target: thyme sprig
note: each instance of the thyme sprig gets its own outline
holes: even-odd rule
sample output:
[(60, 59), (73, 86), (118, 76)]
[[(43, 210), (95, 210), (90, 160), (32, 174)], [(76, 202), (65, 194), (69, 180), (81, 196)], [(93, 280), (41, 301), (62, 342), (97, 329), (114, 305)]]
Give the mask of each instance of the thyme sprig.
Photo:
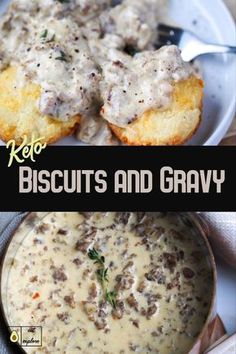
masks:
[(48, 34), (48, 30), (46, 29), (41, 33), (40, 38), (45, 39), (46, 39)]
[(103, 266), (105, 262), (105, 257), (100, 255), (97, 250), (93, 248), (94, 249), (89, 250), (88, 255), (90, 259), (96, 261), (93, 263), (97, 263)]
[(53, 34), (51, 38), (47, 39), (48, 37), (48, 30), (46, 29), (41, 33), (40, 38), (42, 39), (43, 43), (47, 43), (54, 42), (55, 40), (55, 34)]
[(114, 291), (109, 291), (107, 285), (109, 283), (109, 279), (108, 274), (109, 268), (105, 268), (105, 257), (100, 254), (97, 250), (93, 248), (88, 251), (88, 257), (95, 262), (93, 263), (95, 264), (99, 264), (99, 268), (97, 270), (97, 276), (102, 286), (103, 291), (105, 300), (115, 309), (116, 309), (116, 301), (117, 293)]
[(54, 42), (56, 37), (56, 36), (54, 33), (51, 38), (46, 41), (46, 43)]
[(71, 1), (69, 0), (56, 0), (59, 2), (63, 4), (64, 3), (69, 3)]
[(68, 62), (67, 55), (66, 57), (65, 51), (64, 53), (61, 49), (60, 51), (60, 56), (56, 57), (55, 60), (60, 60), (61, 61)]
[(110, 303), (111, 306), (115, 309), (116, 309), (116, 302), (117, 292), (113, 291), (106, 291), (105, 296), (107, 302)]
[(106, 268), (100, 268), (102, 269), (98, 269), (97, 272), (98, 278), (103, 286), (103, 289), (105, 284), (107, 282), (109, 282), (108, 276), (107, 272), (108, 274), (108, 268), (104, 269)]

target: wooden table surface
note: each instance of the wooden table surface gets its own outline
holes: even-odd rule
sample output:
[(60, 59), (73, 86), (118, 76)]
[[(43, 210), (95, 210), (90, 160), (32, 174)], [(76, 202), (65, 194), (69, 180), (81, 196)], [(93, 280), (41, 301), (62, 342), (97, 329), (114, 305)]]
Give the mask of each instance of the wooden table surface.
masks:
[[(231, 127), (229, 131), (226, 136), (221, 143), (221, 145), (231, 145), (236, 146), (236, 115), (235, 118)], [(231, 12), (235, 19), (236, 21), (236, 0), (224, 0)], [(235, 94), (236, 96), (236, 91)]]

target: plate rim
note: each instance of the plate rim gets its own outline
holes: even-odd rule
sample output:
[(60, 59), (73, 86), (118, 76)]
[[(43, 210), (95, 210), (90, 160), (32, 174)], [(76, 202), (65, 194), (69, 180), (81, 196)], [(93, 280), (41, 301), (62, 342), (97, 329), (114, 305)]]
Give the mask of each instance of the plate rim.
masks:
[[(231, 125), (235, 117), (236, 111), (236, 91), (232, 97), (231, 103), (228, 108), (226, 112), (222, 118), (220, 123), (210, 136), (206, 141), (203, 146), (214, 146), (219, 144), (220, 142), (224, 137)], [(229, 9), (226, 4), (223, 0), (214, 0), (214, 6), (217, 4), (221, 10), (222, 16), (224, 16), (230, 28), (231, 27), (232, 27), (232, 31), (228, 30), (228, 32), (232, 38), (232, 43), (236, 44), (236, 23)], [(235, 63), (235, 72), (236, 70), (236, 61)], [(235, 85), (235, 90), (236, 88), (236, 83)], [(229, 53), (228, 56), (230, 55)]]

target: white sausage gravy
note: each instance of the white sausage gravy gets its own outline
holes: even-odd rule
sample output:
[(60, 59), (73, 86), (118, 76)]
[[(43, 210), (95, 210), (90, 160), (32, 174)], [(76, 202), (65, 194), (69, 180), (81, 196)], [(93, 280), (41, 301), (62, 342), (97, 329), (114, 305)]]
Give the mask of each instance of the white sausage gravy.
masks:
[(95, 354), (127, 354), (131, 353), (164, 354), (187, 354), (200, 332), (208, 316), (213, 288), (213, 276), (206, 247), (189, 220), (184, 218), (182, 214), (166, 213), (108, 213), (49, 213), (40, 220), (40, 215), (30, 214), (18, 231), (24, 236), (13, 258), (8, 257), (9, 269), (6, 288), (5, 314), (9, 325), (33, 326), (43, 326), (42, 348), (24, 348), (27, 353)]
[(138, 118), (146, 111), (152, 109), (166, 107), (171, 103), (171, 95), (174, 82), (186, 79), (192, 74), (192, 67), (181, 59), (180, 51), (174, 46), (166, 47), (156, 50), (155, 45), (157, 41), (157, 23), (166, 11), (168, 1), (162, 0), (125, 0), (121, 1), (109, 0), (42, 0), (28, 2), (24, 0), (13, 0), (7, 12), (0, 21), (0, 70), (4, 70), (8, 65), (17, 65), (20, 71), (18, 77), (19, 85), (24, 85), (28, 82), (35, 82), (41, 86), (41, 96), (38, 102), (38, 108), (41, 113), (62, 120), (67, 120), (78, 114), (83, 117), (81, 128), (78, 137), (83, 141), (99, 144), (113, 144), (114, 141), (108, 127), (104, 130), (104, 134), (96, 139), (83, 128), (83, 124), (87, 125), (86, 118), (90, 119), (89, 126), (94, 121), (93, 130), (99, 129), (94, 116), (104, 120), (104, 127), (107, 121), (121, 127), (125, 127)]

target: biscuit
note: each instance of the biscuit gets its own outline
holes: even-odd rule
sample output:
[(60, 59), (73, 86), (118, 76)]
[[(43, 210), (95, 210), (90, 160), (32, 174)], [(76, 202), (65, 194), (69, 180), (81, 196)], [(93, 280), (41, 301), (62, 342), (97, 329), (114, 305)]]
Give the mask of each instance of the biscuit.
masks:
[(36, 138), (43, 137), (42, 142), (49, 144), (53, 143), (66, 136), (73, 134), (80, 120), (80, 116), (78, 115), (71, 118), (67, 121), (61, 121), (48, 116), (42, 115), (37, 107), (37, 103), (41, 94), (41, 89), (39, 85), (34, 83), (30, 83), (23, 87), (19, 87), (18, 80), (18, 72), (17, 67), (9, 67), (0, 74), (0, 139), (6, 142), (12, 139), (14, 139), (19, 146), (22, 142), (25, 135), (27, 137), (27, 141), (31, 141), (32, 135)]
[(175, 83), (172, 95), (172, 104), (166, 109), (151, 109), (145, 113), (139, 118), (126, 127), (122, 128), (112, 124), (110, 126), (115, 135), (125, 144), (138, 146), (141, 145), (151, 146), (162, 145), (182, 145), (193, 136), (199, 126), (201, 121), (201, 117), (203, 96), (203, 89), (204, 85), (202, 80), (192, 75), (189, 79)]

